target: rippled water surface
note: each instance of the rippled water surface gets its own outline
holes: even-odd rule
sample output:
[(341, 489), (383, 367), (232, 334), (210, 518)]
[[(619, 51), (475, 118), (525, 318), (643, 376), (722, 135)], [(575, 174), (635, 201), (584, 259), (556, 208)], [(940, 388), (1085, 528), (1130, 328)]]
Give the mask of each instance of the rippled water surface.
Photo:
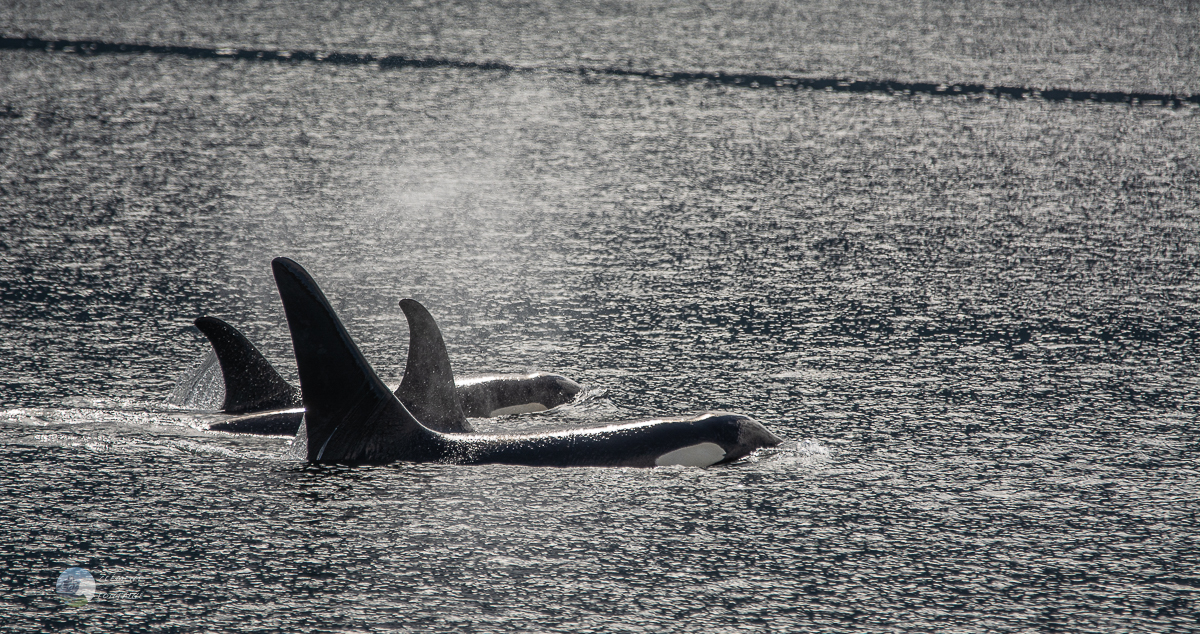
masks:
[[(285, 631), (370, 628), (421, 631), (894, 631), (1185, 631), (1199, 627), (1200, 450), (1200, 109), (1147, 106), (764, 89), (552, 72), (354, 66), (0, 50), (0, 501), (0, 629)], [(339, 47), (540, 65), (622, 61), (649, 30), (665, 42), (632, 62), (649, 69), (809, 70), (872, 79), (1010, 81), (1029, 86), (1198, 92), (1196, 47), (1129, 47), (1121, 66), (1089, 45), (1123, 14), (1145, 32), (1190, 38), (1195, 10), (1145, 6), (1057, 12), (1050, 23), (999, 3), (976, 15), (941, 7), (932, 38), (782, 10), (759, 39), (732, 37), (746, 18), (614, 6), (589, 12), (550, 6), (405, 9), (441, 16), (441, 28), (304, 11), (228, 14), (179, 9), (158, 21), (131, 2), (92, 15), (10, 6), (1, 16), (10, 34), (229, 46)], [(737, 465), (706, 469), (549, 469), (398, 464), (365, 468), (311, 466), (281, 458), (289, 440), (205, 432), (214, 416), (165, 405), (175, 381), (207, 348), (189, 324), (206, 313), (234, 322), (294, 381), (291, 348), (268, 262), (285, 254), (312, 272), (382, 378), (397, 381), (408, 334), (397, 300), (415, 296), (439, 319), (457, 372), (554, 370), (589, 388), (581, 402), (549, 413), (475, 421), (482, 430), (532, 429), (724, 408), (752, 415), (789, 442)], [(1079, 37), (1020, 40), (985, 54), (962, 43), (981, 23), (1008, 34), (1036, 22)], [(92, 571), (101, 594), (82, 607), (58, 599), (54, 580), (72, 565)], [(860, 48), (780, 43), (818, 17)], [(862, 48), (879, 40), (906, 52), (872, 75)]]

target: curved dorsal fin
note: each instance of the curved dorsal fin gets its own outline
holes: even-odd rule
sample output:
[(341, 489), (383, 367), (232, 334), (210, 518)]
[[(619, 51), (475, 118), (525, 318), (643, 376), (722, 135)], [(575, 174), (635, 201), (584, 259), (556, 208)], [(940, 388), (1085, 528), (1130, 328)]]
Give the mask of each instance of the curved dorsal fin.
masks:
[(297, 390), (285, 381), (255, 346), (236, 329), (227, 323), (215, 317), (200, 317), (193, 322), (209, 340), (220, 364), (225, 386), (225, 398), (221, 409), (229, 414), (292, 407), (299, 404), (300, 396)]
[(378, 463), (401, 460), (431, 461), (431, 444), (436, 443), (436, 434), (422, 426), (381, 381), (354, 343), (316, 283), (301, 266), (289, 259), (280, 257), (272, 261), (273, 271), (292, 337), (305, 413), (308, 461)]
[(473, 431), (463, 412), (454, 382), (453, 372), (441, 332), (431, 314), (418, 301), (411, 299), (402, 299), (400, 305), (409, 323), (410, 337), (406, 369), (400, 385), (394, 393), (416, 418), (430, 428), (443, 432), (462, 433)]

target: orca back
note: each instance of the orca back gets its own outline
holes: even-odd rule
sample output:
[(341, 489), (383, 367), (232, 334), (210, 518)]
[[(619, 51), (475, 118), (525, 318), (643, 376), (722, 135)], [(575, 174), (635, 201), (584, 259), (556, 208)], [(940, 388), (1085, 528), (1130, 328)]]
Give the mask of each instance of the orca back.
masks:
[(221, 367), (225, 388), (225, 397), (221, 410), (228, 413), (236, 413), (293, 407), (299, 404), (300, 396), (297, 390), (285, 381), (255, 346), (234, 327), (216, 317), (200, 317), (193, 322), (209, 340)]

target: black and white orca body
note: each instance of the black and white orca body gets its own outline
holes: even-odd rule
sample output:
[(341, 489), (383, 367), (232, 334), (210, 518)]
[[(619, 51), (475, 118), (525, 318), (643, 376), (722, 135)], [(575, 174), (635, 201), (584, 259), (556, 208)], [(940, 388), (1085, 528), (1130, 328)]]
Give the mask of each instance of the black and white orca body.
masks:
[(435, 438), (424, 457), (414, 461), (435, 461), (462, 464), (487, 464), (492, 463), (534, 466), (634, 467), (679, 466), (705, 467), (737, 460), (760, 448), (778, 445), (781, 441), (753, 419), (743, 415), (724, 412), (707, 412), (694, 416), (665, 418), (619, 423), (605, 426), (535, 434), (445, 435)]
[(462, 416), (478, 418), (543, 411), (571, 401), (582, 390), (578, 384), (562, 376), (546, 373), (536, 373), (525, 375), (484, 375), (455, 380), (441, 330), (429, 311), (416, 300), (403, 298), (399, 304), (408, 322), (410, 334), (408, 357), (403, 380), (395, 394), (414, 416), (428, 427), (441, 431), (442, 420), (456, 420)]
[[(396, 461), (483, 464), (494, 463), (535, 466), (609, 466), (648, 467), (681, 464), (703, 466), (734, 461), (758, 449), (777, 445), (783, 441), (754, 420), (738, 414), (708, 413), (693, 417), (661, 419), (547, 433), (525, 434), (445, 434), (428, 428), (384, 385), (357, 348), (314, 280), (295, 261), (278, 257), (271, 263), (292, 336), (305, 410), (306, 458), (313, 462), (358, 463), (387, 463)], [(402, 305), (412, 324), (414, 314), (429, 314), (413, 300), (403, 300)], [(436, 379), (443, 389), (448, 378), (443, 374)]]
[(464, 412), (468, 417), (481, 418), (545, 411), (573, 400), (582, 388), (575, 382), (558, 374), (540, 373), (485, 375), (455, 379), (455, 386)]
[[(418, 412), (432, 429), (450, 433), (466, 433), (474, 430), (465, 417), (488, 417), (545, 410), (570, 402), (582, 389), (577, 383), (559, 375), (546, 373), (523, 375), (484, 375), (452, 381), (453, 391), (446, 393), (431, 389), (419, 377), (450, 375), (450, 362), (439, 330), (431, 335), (410, 318), (410, 351), (405, 376), (395, 393), (413, 412)], [(211, 343), (221, 369), (225, 387), (225, 399), (220, 411), (238, 416), (210, 424), (209, 430), (262, 435), (295, 435), (302, 422), (304, 413), (299, 390), (288, 383), (253, 344), (234, 327), (216, 317), (201, 317), (194, 322)], [(432, 335), (436, 337), (436, 344), (426, 343)]]

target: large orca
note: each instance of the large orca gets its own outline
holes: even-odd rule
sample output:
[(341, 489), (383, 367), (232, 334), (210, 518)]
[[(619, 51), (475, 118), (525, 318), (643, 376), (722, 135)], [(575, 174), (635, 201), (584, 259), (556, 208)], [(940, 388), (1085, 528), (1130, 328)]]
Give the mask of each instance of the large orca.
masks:
[[(691, 417), (666, 418), (555, 432), (527, 434), (445, 434), (428, 428), (386, 387), (357, 348), (315, 281), (298, 263), (286, 258), (275, 258), (272, 267), (292, 337), (305, 413), (304, 456), (311, 462), (377, 464), (398, 461), (473, 464), (495, 463), (534, 466), (611, 466), (648, 467), (672, 465), (703, 466), (734, 461), (758, 449), (778, 445), (783, 441), (751, 418), (737, 414), (710, 412)], [(406, 316), (429, 314), (413, 300), (404, 300)], [(437, 389), (447, 390), (447, 375), (430, 378), (441, 384)]]
[[(396, 394), (411, 410), (418, 411), (428, 426), (439, 431), (457, 433), (474, 431), (466, 417), (486, 417), (546, 410), (571, 401), (581, 389), (577, 383), (558, 374), (534, 373), (523, 375), (484, 375), (453, 381), (451, 390), (443, 392), (425, 385), (422, 377), (451, 375), (449, 358), (439, 330), (421, 329), (410, 320), (410, 345), (406, 371)], [(202, 317), (195, 320), (195, 325), (209, 340), (219, 362), (225, 387), (225, 398), (220, 411), (238, 416), (209, 425), (209, 430), (266, 435), (294, 435), (301, 424), (304, 412), (299, 390), (288, 383), (253, 344), (233, 326), (215, 317)]]

